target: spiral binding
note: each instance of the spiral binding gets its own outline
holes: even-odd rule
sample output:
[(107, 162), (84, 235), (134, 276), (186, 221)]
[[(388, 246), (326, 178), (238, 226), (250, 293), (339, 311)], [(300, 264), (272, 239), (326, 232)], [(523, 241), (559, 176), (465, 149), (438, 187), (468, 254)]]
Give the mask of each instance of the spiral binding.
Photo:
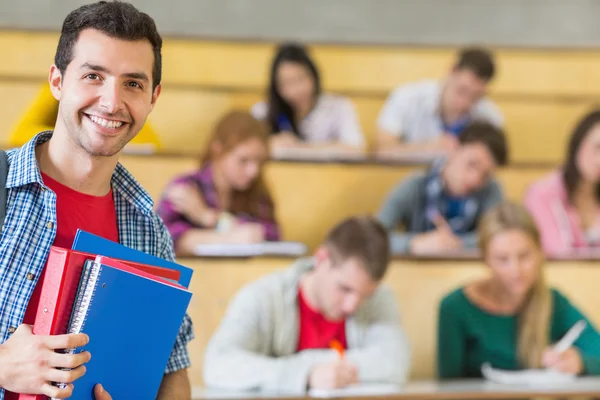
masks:
[[(101, 263), (94, 261), (90, 267), (84, 269), (79, 285), (75, 301), (71, 315), (67, 332), (69, 334), (74, 334), (79, 333), (83, 330), (88, 314), (89, 308), (93, 301), (101, 273)], [(76, 350), (75, 348), (65, 349), (65, 354), (73, 354)], [(60, 388), (64, 388), (68, 385), (65, 383), (57, 383), (56, 386)], [(58, 398), (52, 398), (49, 400), (59, 400)], [(63, 370), (71, 370), (67, 368)]]

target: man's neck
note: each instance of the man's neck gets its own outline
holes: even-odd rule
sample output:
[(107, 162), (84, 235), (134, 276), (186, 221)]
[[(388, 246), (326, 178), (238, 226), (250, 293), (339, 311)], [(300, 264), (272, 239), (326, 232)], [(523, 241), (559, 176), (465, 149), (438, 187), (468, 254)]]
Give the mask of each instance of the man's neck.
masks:
[(318, 301), (316, 293), (315, 270), (313, 270), (307, 273), (301, 278), (300, 285), (300, 289), (302, 293), (304, 300), (311, 309), (320, 312), (320, 308), (318, 305)]
[(465, 115), (464, 113), (462, 114), (455, 112), (451, 111), (450, 107), (447, 107), (445, 98), (446, 94), (446, 88), (447, 82), (442, 82), (442, 88), (440, 92), (439, 102), (438, 107), (439, 115), (442, 122), (446, 125), (450, 125), (457, 121)]
[(62, 184), (81, 193), (97, 196), (104, 196), (110, 191), (111, 179), (118, 160), (118, 157), (92, 157), (72, 141), (66, 132), (65, 134), (54, 134), (50, 140), (36, 147), (36, 158), (41, 172)]

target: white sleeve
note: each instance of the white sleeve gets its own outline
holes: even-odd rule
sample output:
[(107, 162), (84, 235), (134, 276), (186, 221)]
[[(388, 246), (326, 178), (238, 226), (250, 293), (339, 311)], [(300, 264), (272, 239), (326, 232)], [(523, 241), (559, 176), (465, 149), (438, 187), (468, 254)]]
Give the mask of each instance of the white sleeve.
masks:
[(504, 125), (504, 118), (503, 114), (497, 105), (490, 100), (485, 98), (480, 100), (476, 107), (475, 112), (475, 119), (487, 122), (501, 129)]
[(363, 134), (359, 123), (354, 105), (349, 99), (341, 98), (338, 110), (337, 133), (339, 142), (349, 146), (359, 147), (363, 146), (365, 142)]
[(403, 136), (403, 130), (406, 116), (410, 102), (411, 94), (407, 87), (399, 87), (390, 94), (378, 116), (377, 123), (377, 127), (382, 130), (399, 137)]
[(267, 104), (263, 102), (259, 102), (259, 103), (254, 104), (251, 109), (250, 112), (253, 117), (258, 120), (265, 120), (267, 117), (268, 112), (268, 108)]

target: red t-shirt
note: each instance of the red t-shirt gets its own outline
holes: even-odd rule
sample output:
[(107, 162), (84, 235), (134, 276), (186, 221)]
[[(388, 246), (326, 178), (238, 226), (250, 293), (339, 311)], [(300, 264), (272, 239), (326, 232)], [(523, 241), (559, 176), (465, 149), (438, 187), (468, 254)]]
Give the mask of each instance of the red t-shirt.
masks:
[[(78, 228), (116, 242), (119, 241), (116, 213), (112, 190), (106, 196), (93, 196), (78, 192), (56, 181), (42, 172), (43, 181), (56, 195), (57, 232), (53, 245), (65, 248), (71, 248)], [(45, 269), (39, 278), (26, 310), (23, 323), (33, 325), (40, 298), (40, 294), (45, 274)], [(17, 400), (16, 395), (7, 391), (5, 395), (5, 400)]]
[(298, 295), (299, 312), (300, 320), (300, 325), (297, 352), (308, 349), (317, 349), (330, 348), (330, 342), (334, 339), (340, 342), (344, 349), (347, 348), (345, 328), (345, 320), (337, 321), (329, 321), (320, 313), (309, 306), (306, 301), (300, 288)]

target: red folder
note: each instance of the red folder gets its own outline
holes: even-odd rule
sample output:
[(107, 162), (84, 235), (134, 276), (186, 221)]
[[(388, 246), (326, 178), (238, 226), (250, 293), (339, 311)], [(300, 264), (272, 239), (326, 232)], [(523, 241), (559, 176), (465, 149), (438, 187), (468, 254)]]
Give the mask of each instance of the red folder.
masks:
[[(95, 259), (96, 255), (53, 246), (47, 260), (43, 279), (38, 283), (42, 285), (39, 302), (32, 333), (40, 335), (57, 335), (66, 333), (83, 268), (84, 262), (91, 259)], [(115, 260), (126, 268), (131, 268), (138, 275), (149, 276), (153, 279), (164, 278), (159, 280), (167, 282), (180, 280), (180, 271), (166, 268), (147, 265), (129, 261)], [(47, 395), (19, 394), (18, 400), (47, 400)]]

